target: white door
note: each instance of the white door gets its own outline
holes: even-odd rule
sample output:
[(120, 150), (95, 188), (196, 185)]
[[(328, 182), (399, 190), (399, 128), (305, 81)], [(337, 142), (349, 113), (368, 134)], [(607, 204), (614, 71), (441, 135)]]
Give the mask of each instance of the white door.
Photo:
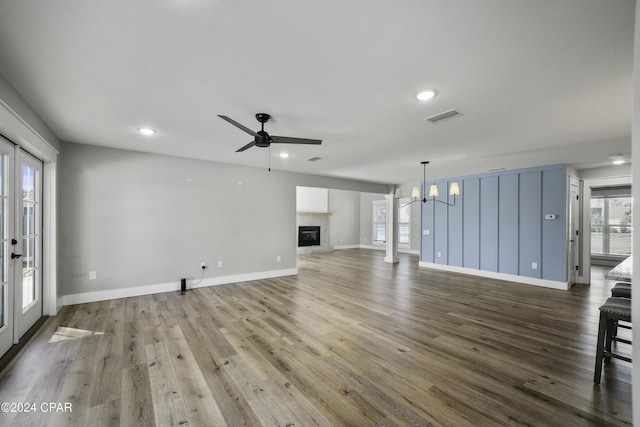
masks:
[(569, 182), (569, 198), (569, 226), (568, 276), (568, 280), (570, 286), (578, 282), (579, 272), (579, 222), (579, 211), (580, 207), (579, 196), (579, 180), (571, 175)]
[(14, 320), (15, 282), (12, 272), (15, 261), (12, 261), (10, 255), (13, 248), (11, 244), (14, 228), (14, 210), (15, 203), (13, 195), (14, 189), (14, 146), (0, 136), (0, 357), (14, 344)]
[(16, 308), (19, 307), (17, 318), (17, 333), (20, 338), (42, 315), (42, 219), (42, 205), (41, 201), (42, 183), (42, 162), (20, 149), (18, 159), (16, 174), (17, 192), (16, 236), (14, 248), (14, 275), (16, 282)]
[(0, 136), (0, 357), (14, 344), (18, 343), (20, 339), (42, 316), (41, 233), (41, 219), (42, 163), (13, 145)]

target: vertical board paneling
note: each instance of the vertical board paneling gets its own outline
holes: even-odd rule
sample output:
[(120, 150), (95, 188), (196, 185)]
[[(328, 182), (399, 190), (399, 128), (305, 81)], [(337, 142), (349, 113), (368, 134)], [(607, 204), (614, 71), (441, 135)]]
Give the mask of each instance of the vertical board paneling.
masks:
[(494, 272), (498, 271), (498, 176), (488, 176), (480, 178), (480, 269)]
[(480, 269), (480, 178), (465, 178), (462, 183), (463, 213), (463, 266), (467, 268)]
[[(565, 245), (567, 240), (566, 223), (566, 202), (567, 198), (566, 191), (566, 173), (562, 170), (542, 171), (542, 260), (541, 264), (542, 278), (550, 280), (563, 281), (567, 280), (567, 266)], [(546, 214), (555, 214), (557, 219), (545, 219)]]
[[(462, 208), (463, 199), (459, 195), (456, 199), (456, 205), (449, 207), (449, 230), (448, 261), (450, 265), (461, 267), (463, 266), (463, 206)], [(448, 196), (449, 203), (453, 203), (453, 196)], [(452, 181), (448, 182), (450, 186)]]
[(498, 214), (499, 220), (498, 227), (498, 271), (502, 273), (518, 275), (518, 202), (518, 175), (515, 174), (499, 176), (499, 210)]
[[(429, 235), (422, 235), (421, 261), (548, 280), (566, 282), (567, 278), (566, 258), (567, 254), (567, 171), (565, 166), (558, 165), (492, 174), (464, 177), (437, 182), (440, 194), (439, 199), (453, 201), (447, 190), (452, 181), (460, 182), (461, 192), (455, 207), (431, 202), (422, 206), (422, 230), (429, 230)], [(544, 214), (555, 214), (557, 218), (545, 220)], [(427, 182), (427, 193), (431, 182)]]
[[(421, 234), (422, 238), (421, 256), (421, 260), (425, 262), (434, 262), (434, 258), (433, 254), (434, 244), (433, 234), (434, 228), (434, 210), (433, 203), (421, 203), (422, 221), (422, 230)], [(423, 195), (426, 194), (423, 186)]]
[[(434, 202), (427, 202), (433, 204), (435, 211), (435, 220), (433, 233), (434, 235), (434, 263), (447, 264), (448, 260), (448, 207), (446, 204)], [(439, 181), (436, 182), (440, 194), (437, 199), (442, 200), (446, 200), (447, 190), (447, 181)]]
[[(541, 171), (520, 173), (519, 192), (519, 275), (528, 277), (541, 278), (540, 262), (541, 220), (541, 210), (540, 191)], [(532, 268), (532, 263), (538, 263), (537, 269)]]

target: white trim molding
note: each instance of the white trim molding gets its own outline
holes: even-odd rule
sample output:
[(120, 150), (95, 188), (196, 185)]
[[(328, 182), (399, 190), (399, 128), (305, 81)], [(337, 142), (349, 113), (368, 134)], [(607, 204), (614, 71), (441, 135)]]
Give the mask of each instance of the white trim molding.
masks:
[[(334, 251), (335, 250), (352, 249), (358, 249), (362, 247), (362, 245), (361, 245), (355, 244), (357, 245), (337, 245), (333, 246)], [(376, 249), (378, 249), (377, 247)], [(380, 249), (382, 249), (381, 247)]]
[[(56, 315), (60, 307), (57, 292), (57, 256), (56, 252), (57, 244), (56, 220), (57, 204), (57, 171), (58, 151), (46, 138), (13, 108), (9, 105), (5, 99), (0, 99), (0, 132), (13, 143), (27, 151), (32, 155), (43, 161), (43, 227), (42, 231), (43, 245), (43, 275), (42, 279), (43, 315)], [(0, 77), (0, 88), (6, 82)], [(56, 138), (52, 131), (49, 138)], [(30, 109), (25, 102), (26, 110)], [(47, 134), (46, 129), (41, 129)], [(15, 96), (19, 97), (16, 91)]]
[(49, 142), (2, 99), (0, 99), (0, 129), (11, 141), (20, 146), (45, 162), (55, 162), (57, 159), (58, 152)]
[(418, 266), (431, 269), (462, 274), (494, 279), (524, 284), (537, 286), (561, 290), (567, 290), (571, 287), (568, 282), (555, 281), (503, 273), (493, 272), (462, 267), (431, 263), (420, 261)]
[[(167, 292), (180, 291), (180, 280), (173, 282), (107, 290), (66, 295), (61, 298), (63, 305), (70, 305), (102, 301), (137, 296), (148, 295)], [(192, 289), (204, 287), (251, 281), (295, 275), (299, 272), (296, 267), (289, 269), (276, 270), (252, 273), (206, 278), (202, 280), (187, 280), (187, 289)]]
[[(369, 245), (365, 245), (359, 244), (361, 245), (350, 245), (334, 246), (334, 249), (368, 249), (382, 251), (386, 250), (386, 246)], [(400, 253), (404, 253), (408, 254), (419, 255), (419, 250), (405, 249), (399, 248), (398, 251)]]

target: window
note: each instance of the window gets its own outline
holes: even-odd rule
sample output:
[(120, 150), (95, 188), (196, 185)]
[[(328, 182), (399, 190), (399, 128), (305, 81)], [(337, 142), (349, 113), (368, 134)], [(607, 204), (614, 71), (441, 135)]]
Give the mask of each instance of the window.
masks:
[(629, 195), (617, 194), (621, 192), (605, 188), (597, 192), (595, 188), (592, 193), (591, 204), (591, 254), (600, 255), (626, 256), (631, 254), (632, 238), (632, 199)]
[(386, 200), (374, 200), (373, 203), (373, 235), (372, 239), (374, 245), (381, 245), (386, 243)]
[[(411, 221), (411, 205), (407, 205), (411, 200), (407, 198), (399, 200), (397, 217), (398, 225), (398, 244), (405, 247), (410, 247)], [(373, 245), (382, 245), (386, 243), (386, 208), (387, 210), (386, 200), (375, 200), (373, 203)]]
[(412, 201), (408, 198), (399, 200), (398, 213), (398, 241), (399, 245), (406, 247), (410, 247), (411, 221), (411, 205), (408, 204)]

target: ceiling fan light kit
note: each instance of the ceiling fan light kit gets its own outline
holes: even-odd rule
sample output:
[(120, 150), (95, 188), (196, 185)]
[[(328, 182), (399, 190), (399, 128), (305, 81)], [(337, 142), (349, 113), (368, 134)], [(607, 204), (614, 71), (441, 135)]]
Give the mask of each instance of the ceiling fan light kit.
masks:
[[(424, 203), (432, 201), (447, 205), (448, 206), (455, 206), (456, 200), (456, 196), (460, 194), (460, 188), (458, 182), (453, 182), (450, 184), (449, 195), (453, 197), (453, 203), (449, 203), (445, 201), (438, 199), (439, 195), (437, 184), (433, 183), (430, 187), (429, 198), (425, 196), (421, 198), (420, 187), (413, 187), (411, 197), (412, 201), (404, 205), (400, 206), (402, 208), (420, 200)], [(426, 166), (430, 161), (422, 161), (423, 169), (423, 188), (426, 188)], [(395, 198), (402, 198), (402, 193), (400, 189), (397, 189), (395, 193)]]

